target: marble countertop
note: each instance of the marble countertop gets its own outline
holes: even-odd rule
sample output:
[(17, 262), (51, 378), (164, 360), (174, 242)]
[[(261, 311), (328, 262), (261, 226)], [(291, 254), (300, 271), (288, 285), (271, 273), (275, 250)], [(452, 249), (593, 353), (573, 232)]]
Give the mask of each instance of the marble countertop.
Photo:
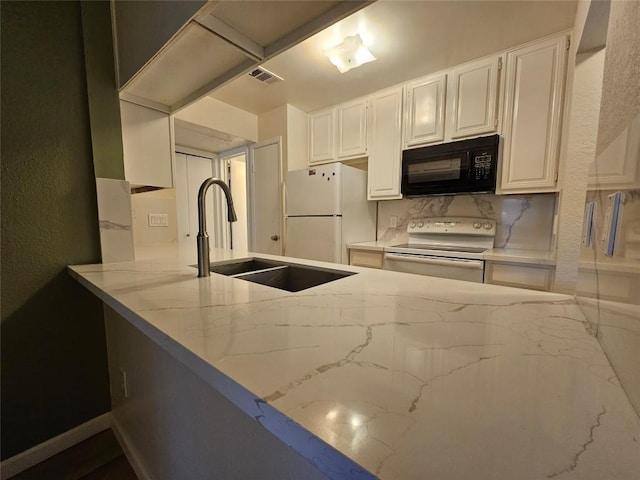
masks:
[[(262, 425), (331, 478), (432, 479), (446, 480), (485, 479), (640, 479), (640, 422), (596, 339), (587, 330), (585, 318), (573, 298), (563, 295), (347, 266), (339, 267), (357, 274), (294, 294), (220, 275), (197, 279), (192, 249), (151, 249), (131, 262), (68, 267), (71, 275)], [(212, 250), (212, 261), (246, 255)], [(323, 266), (328, 264), (290, 259), (294, 262)]]
[(610, 273), (623, 273), (636, 274), (640, 273), (640, 260), (636, 259), (620, 257), (609, 257), (603, 254), (598, 254), (596, 261), (592, 255), (584, 251), (579, 258), (579, 268), (586, 270), (597, 270)]
[[(554, 251), (533, 250), (525, 249), (492, 248), (484, 253), (484, 259), (487, 260), (514, 263), (545, 265), (555, 265), (556, 261), (556, 256)], [(367, 242), (359, 242), (348, 244), (347, 248), (376, 251), (382, 252), (385, 247), (392, 246), (395, 242), (383, 241), (371, 241)]]
[(370, 241), (366, 242), (359, 242), (348, 244), (347, 247), (349, 249), (355, 249), (377, 251), (382, 252), (385, 247), (390, 246), (394, 242), (382, 241)]
[(484, 253), (484, 259), (486, 260), (503, 262), (529, 264), (542, 265), (556, 265), (556, 256), (555, 251), (529, 250), (527, 249), (512, 249), (494, 248)]

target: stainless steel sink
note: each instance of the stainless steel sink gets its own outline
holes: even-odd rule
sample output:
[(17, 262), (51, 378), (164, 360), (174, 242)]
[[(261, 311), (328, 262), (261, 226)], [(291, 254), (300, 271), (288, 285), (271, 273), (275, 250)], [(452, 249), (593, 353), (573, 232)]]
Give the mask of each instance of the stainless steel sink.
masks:
[(250, 272), (255, 272), (261, 270), (277, 267), (283, 265), (282, 263), (252, 258), (235, 261), (224, 261), (210, 264), (209, 270), (213, 273), (216, 273), (229, 276)]
[(226, 275), (239, 279), (291, 292), (296, 292), (356, 274), (351, 272), (321, 268), (262, 259), (251, 258), (237, 261), (227, 261), (210, 264), (210, 272)]

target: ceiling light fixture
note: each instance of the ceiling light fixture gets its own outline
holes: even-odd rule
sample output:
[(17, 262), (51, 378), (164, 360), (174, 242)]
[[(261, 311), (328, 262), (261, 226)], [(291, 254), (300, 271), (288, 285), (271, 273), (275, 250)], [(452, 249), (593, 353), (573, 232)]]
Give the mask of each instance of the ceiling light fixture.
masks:
[(345, 38), (342, 43), (328, 49), (324, 51), (331, 63), (337, 67), (340, 73), (344, 73), (363, 64), (376, 60), (376, 58), (367, 48), (363, 43), (359, 33)]

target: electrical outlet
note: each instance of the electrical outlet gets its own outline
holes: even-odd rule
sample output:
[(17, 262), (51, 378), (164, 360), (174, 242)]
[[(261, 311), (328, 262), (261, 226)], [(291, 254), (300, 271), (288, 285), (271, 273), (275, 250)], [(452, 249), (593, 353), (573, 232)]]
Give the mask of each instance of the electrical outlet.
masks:
[(390, 216), (390, 227), (392, 228), (396, 228), (398, 224), (398, 217), (396, 216)]
[(168, 214), (158, 214), (148, 213), (148, 227), (168, 227)]
[(120, 389), (124, 399), (128, 398), (129, 392), (128, 393), (128, 388), (127, 373), (122, 369), (120, 369)]

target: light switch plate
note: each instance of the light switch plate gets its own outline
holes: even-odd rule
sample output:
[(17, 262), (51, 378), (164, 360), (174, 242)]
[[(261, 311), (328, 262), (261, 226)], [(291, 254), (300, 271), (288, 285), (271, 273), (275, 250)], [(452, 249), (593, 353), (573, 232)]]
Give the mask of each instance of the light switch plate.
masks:
[(168, 227), (168, 214), (156, 214), (148, 213), (148, 227)]

